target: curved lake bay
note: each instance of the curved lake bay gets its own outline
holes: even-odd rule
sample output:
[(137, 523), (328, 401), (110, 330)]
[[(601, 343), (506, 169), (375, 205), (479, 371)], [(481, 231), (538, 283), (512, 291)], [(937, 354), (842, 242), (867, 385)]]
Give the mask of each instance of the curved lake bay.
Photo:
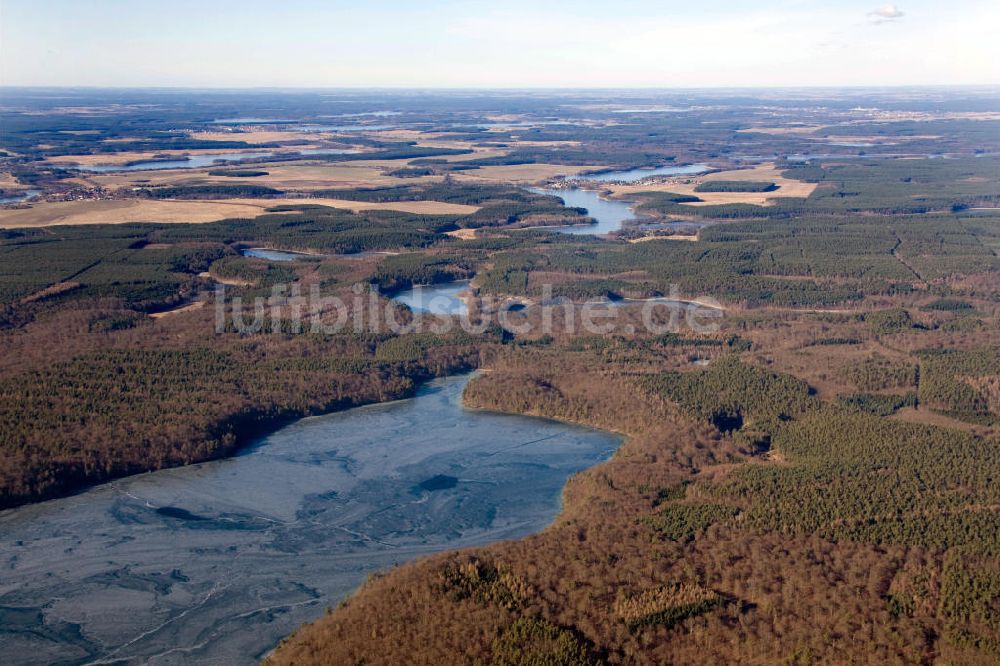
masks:
[(621, 440), (614, 434), (544, 420), (463, 409), (460, 401), (467, 376), (435, 380), (410, 399), (300, 420), (272, 434), (234, 458), (131, 477), (73, 496), (0, 513), (0, 553), (5, 574), (0, 582), (0, 632), (5, 658), (18, 663), (254, 663), (302, 623), (315, 619), (357, 587), (369, 573), (433, 552), (522, 536), (543, 529), (557, 514), (561, 489), (569, 476), (609, 457)]

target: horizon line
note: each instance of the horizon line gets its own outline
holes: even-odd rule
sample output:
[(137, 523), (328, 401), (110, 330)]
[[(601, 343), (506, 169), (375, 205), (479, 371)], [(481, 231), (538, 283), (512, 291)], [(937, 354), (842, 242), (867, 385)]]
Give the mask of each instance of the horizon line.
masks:
[(246, 86), (240, 85), (128, 85), (91, 84), (0, 84), (0, 89), (83, 89), (106, 90), (488, 90), (562, 90), (566, 91), (663, 90), (791, 90), (814, 89), (915, 89), (938, 88), (994, 88), (1000, 90), (1000, 82), (988, 83), (913, 83), (891, 84), (817, 84), (761, 85), (649, 86), (455, 86), (413, 85), (329, 85), (307, 85), (297, 86), (263, 85)]

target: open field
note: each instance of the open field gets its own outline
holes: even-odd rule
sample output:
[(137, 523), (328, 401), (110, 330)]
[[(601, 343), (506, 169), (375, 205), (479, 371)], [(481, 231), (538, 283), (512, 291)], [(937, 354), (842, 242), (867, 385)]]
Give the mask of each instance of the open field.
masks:
[[(278, 200), (286, 204), (292, 204), (306, 202), (313, 204), (322, 205), (355, 211), (376, 210), (390, 210), (420, 214), (435, 215), (439, 214), (468, 215), (480, 210), (478, 206), (425, 200), (419, 201), (408, 201), (377, 203), (362, 202), (327, 198), (318, 198), (305, 200), (299, 199)], [(258, 200), (263, 203), (271, 200)]]
[(509, 154), (511, 150), (496, 148), (484, 148), (476, 147), (469, 142), (451, 141), (420, 141), (416, 145), (422, 147), (465, 149), (474, 151), (468, 154), (446, 155), (435, 158), (443, 160), (447, 162), (458, 162), (503, 156)]
[[(754, 168), (715, 172), (703, 176), (678, 178), (650, 185), (611, 185), (607, 188), (616, 196), (623, 196), (643, 192), (668, 192), (699, 197), (703, 201), (687, 203), (683, 205), (700, 206), (719, 204), (746, 203), (761, 205), (768, 205), (770, 199), (784, 197), (797, 197), (806, 198), (812, 194), (818, 185), (787, 178), (772, 164), (760, 164)], [(751, 181), (772, 182), (778, 186), (777, 190), (769, 192), (696, 192), (695, 189), (699, 184), (714, 181)]]
[(462, 228), (464, 229), (457, 229), (452, 231), (446, 232), (446, 235), (464, 240), (470, 240), (476, 238), (478, 233), (476, 229)]
[(154, 313), (149, 316), (153, 319), (161, 319), (172, 316), (199, 309), (205, 306), (205, 301), (197, 301), (181, 306), (175, 309)]
[[(311, 162), (302, 161), (273, 164), (254, 164), (252, 168), (267, 171), (269, 175), (249, 178), (239, 178), (207, 175), (211, 169), (184, 169), (145, 171), (79, 176), (78, 180), (85, 181), (110, 189), (144, 186), (218, 183), (227, 184), (250, 184), (301, 191), (335, 188), (378, 187), (440, 181), (440, 176), (425, 176), (413, 178), (401, 178), (385, 175), (385, 168), (389, 161), (373, 161), (341, 163)], [(393, 163), (391, 168), (404, 167), (404, 161)]]
[(948, 428), (975, 433), (987, 430), (983, 427), (971, 424), (930, 409), (918, 409), (911, 407), (904, 407), (890, 417), (901, 422)]
[(556, 140), (534, 141), (527, 141), (522, 140), (516, 141), (505, 142), (509, 145), (516, 148), (532, 148), (547, 147), (554, 148), (575, 147), (583, 145), (583, 142), (574, 140)]
[(371, 203), (333, 199), (235, 199), (213, 200), (148, 200), (144, 199), (60, 202), (43, 202), (26, 209), (0, 211), (0, 228), (19, 228), (61, 225), (122, 224), (137, 222), (176, 223), (205, 223), (233, 217), (255, 217), (276, 206), (301, 204), (322, 205), (355, 211), (368, 210), (390, 210), (420, 214), (470, 214), (479, 209), (475, 206), (429, 201), (414, 201), (379, 203)]
[[(229, 155), (244, 152), (251, 154), (260, 152), (260, 149), (231, 149), (220, 148), (212, 149), (159, 150), (155, 151), (126, 151), (114, 153), (104, 153), (85, 155), (78, 155), (60, 156), (46, 162), (55, 166), (79, 165), (84, 166), (120, 166), (135, 162), (152, 160), (164, 156), (178, 157), (193, 156)], [(267, 149), (280, 155), (282, 152), (293, 153), (298, 150), (305, 149), (318, 148), (320, 144), (306, 143), (283, 149)]]
[[(440, 176), (423, 176), (412, 178), (402, 178), (386, 175), (388, 161), (365, 161), (340, 164), (336, 163), (297, 163), (285, 166), (271, 166), (263, 165), (262, 169), (268, 171), (267, 176), (244, 179), (240, 178), (224, 178), (220, 180), (236, 183), (241, 182), (258, 184), (283, 189), (294, 189), (307, 191), (315, 189), (377, 187), (433, 182), (440, 180)], [(389, 168), (400, 168), (404, 166), (403, 160), (392, 164)]]
[(638, 243), (659, 240), (683, 241), (694, 242), (698, 241), (698, 234), (681, 234), (661, 235), (651, 234), (636, 238), (632, 238), (627, 241), (630, 243)]
[(7, 190), (23, 190), (28, 189), (28, 187), (20, 183), (8, 172), (0, 172), (0, 188)]

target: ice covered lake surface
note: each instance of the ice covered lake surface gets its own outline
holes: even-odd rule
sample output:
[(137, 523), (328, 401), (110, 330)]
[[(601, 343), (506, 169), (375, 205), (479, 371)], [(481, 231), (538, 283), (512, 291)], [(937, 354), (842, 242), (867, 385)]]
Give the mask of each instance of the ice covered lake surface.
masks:
[(262, 259), (270, 261), (297, 261), (309, 259), (321, 259), (325, 257), (334, 257), (339, 259), (358, 260), (369, 257), (390, 254), (385, 252), (373, 251), (368, 251), (345, 254), (324, 254), (309, 252), (299, 252), (291, 250), (282, 250), (267, 248), (246, 248), (240, 251), (243, 256)]
[(425, 312), (440, 315), (461, 315), (469, 313), (467, 303), (459, 296), (470, 287), (469, 281), (455, 281), (430, 285), (419, 285), (407, 290), (396, 293), (392, 298), (396, 301), (406, 305), (415, 312)]
[(645, 178), (656, 176), (674, 176), (695, 175), (708, 172), (711, 168), (703, 164), (691, 164), (687, 165), (675, 165), (652, 168), (638, 168), (621, 171), (613, 171), (597, 174), (583, 175), (579, 177), (604, 182), (624, 182), (628, 183), (637, 182)]
[(5, 197), (0, 197), (0, 205), (5, 204), (24, 202), (34, 198), (42, 192), (39, 190), (31, 189), (18, 194)]
[(252, 664), (299, 626), (320, 616), (356, 588), (369, 573), (434, 552), (524, 536), (548, 526), (559, 510), (561, 489), (569, 476), (608, 458), (621, 442), (617, 435), (540, 419), (464, 410), (459, 400), (468, 375), (433, 381), (411, 399), (303, 419), (280, 430), (233, 458), (136, 476), (106, 484), (72, 497), (0, 512), (0, 554), (5, 575), (0, 580), (0, 634), (5, 664), (156, 663)]
[(277, 250), (266, 248), (248, 248), (241, 251), (243, 256), (263, 259), (271, 261), (295, 261), (312, 258), (321, 258), (323, 255), (317, 255), (291, 251), (287, 250)]

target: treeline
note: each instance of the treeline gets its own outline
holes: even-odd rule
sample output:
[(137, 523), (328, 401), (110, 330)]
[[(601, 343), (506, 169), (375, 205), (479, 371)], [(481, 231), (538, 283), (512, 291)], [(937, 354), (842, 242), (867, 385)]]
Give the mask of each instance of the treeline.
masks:
[(391, 293), (417, 285), (426, 285), (455, 280), (471, 278), (473, 274), (473, 267), (461, 259), (457, 261), (454, 257), (413, 253), (385, 257), (379, 264), (372, 280), (383, 292)]
[(556, 199), (531, 193), (522, 189), (504, 185), (443, 182), (415, 185), (405, 185), (386, 187), (350, 189), (320, 190), (313, 193), (318, 197), (332, 197), (357, 201), (376, 202), (388, 202), (430, 200), (471, 205), (479, 205), (489, 201), (498, 200), (520, 202), (524, 203), (540, 199)]
[(592, 222), (592, 218), (588, 217), (586, 209), (573, 207), (565, 207), (560, 200), (549, 197), (540, 197), (530, 201), (500, 201), (487, 203), (477, 211), (457, 221), (463, 228), (477, 228), (516, 225), (530, 222), (534, 224), (567, 224), (571, 225)]
[[(639, 293), (669, 293), (672, 285), (678, 285), (685, 295), (707, 295), (750, 304), (813, 305), (833, 304), (862, 299), (864, 291), (880, 288), (889, 289), (888, 285), (842, 282), (834, 283), (810, 279), (784, 279), (777, 275), (812, 276), (811, 266), (782, 260), (760, 244), (733, 242), (676, 242), (665, 240), (640, 243), (575, 247), (569, 244), (552, 248), (542, 256), (532, 253), (514, 252), (497, 255), (488, 276), (490, 290), (515, 294), (519, 292), (503, 292), (504, 274), (535, 271), (550, 271), (573, 274), (579, 279), (596, 277), (605, 278), (627, 273)], [(886, 259), (890, 265), (897, 263), (888, 255)]]
[[(195, 285), (197, 274), (207, 270), (212, 262), (235, 251), (230, 246), (239, 243), (257, 243), (280, 248), (341, 253), (425, 247), (448, 238), (441, 232), (455, 227), (456, 216), (417, 215), (393, 211), (370, 211), (358, 214), (338, 209), (305, 206), (292, 208), (290, 213), (262, 215), (254, 219), (235, 219), (205, 224), (165, 224), (95, 225), (83, 227), (61, 227), (41, 232), (31, 230), (7, 232), (0, 239), (0, 304), (9, 306), (34, 295), (47, 303), (58, 303), (71, 299), (105, 297), (122, 299), (127, 306), (145, 310), (160, 309), (179, 302)], [(19, 319), (8, 312), (0, 316), (0, 325)], [(49, 295), (43, 291), (57, 285), (70, 285)]]
[(991, 544), (1000, 539), (1000, 512), (983, 507), (996, 506), (1000, 496), (993, 480), (1000, 471), (1000, 455), (995, 444), (958, 431), (894, 421), (874, 416), (826, 408), (817, 410), (777, 431), (772, 446), (789, 460), (790, 466), (744, 466), (717, 490), (724, 495), (747, 500), (745, 515), (747, 523), (763, 530), (817, 534), (827, 539), (920, 546), (942, 549), (968, 544)]
[(155, 238), (166, 241), (193, 239), (226, 243), (251, 242), (266, 243), (273, 247), (297, 250), (313, 250), (337, 253), (355, 253), (367, 250), (383, 250), (403, 248), (425, 247), (444, 238), (443, 231), (454, 228), (455, 215), (420, 215), (396, 211), (365, 211), (357, 213), (325, 207), (311, 206), (304, 200), (302, 206), (286, 207), (287, 213), (261, 215), (253, 219), (231, 219), (209, 224), (164, 226), (156, 231)]
[(918, 399), (915, 391), (904, 395), (862, 393), (838, 396), (838, 402), (845, 407), (876, 416), (890, 416), (905, 407), (917, 407)]
[(392, 337), (336, 336), (332, 338), (297, 338), (295, 354), (269, 354), (266, 346), (243, 345), (229, 336), (206, 336), (203, 345), (177, 350), (136, 348), (94, 352), (54, 366), (0, 379), (0, 506), (6, 507), (62, 494), (85, 485), (132, 473), (191, 463), (226, 455), (251, 438), (291, 418), (411, 395), (418, 381), (478, 364), (477, 346), (484, 340), (460, 333), (455, 337), (437, 337), (406, 347)]
[[(139, 225), (113, 225), (105, 227), (63, 227), (56, 232), (39, 236), (32, 235), (0, 241), (0, 285), (0, 304), (14, 304), (23, 299), (56, 305), (67, 300), (86, 298), (120, 298), (126, 306), (142, 310), (153, 310), (168, 306), (181, 300), (183, 293), (192, 287), (198, 273), (207, 270), (210, 264), (231, 251), (218, 242), (183, 242), (163, 248), (146, 246), (146, 239), (152, 228)], [(70, 288), (46, 289), (60, 285)]]
[(398, 160), (433, 157), (470, 154), (474, 151), (467, 149), (456, 149), (433, 147), (422, 147), (407, 143), (382, 145), (373, 152), (311, 155), (310, 159), (328, 162), (341, 162), (367, 160)]
[(729, 192), (762, 193), (775, 191), (779, 188), (773, 182), (755, 181), (721, 180), (713, 180), (700, 183), (693, 188), (695, 192)]
[(208, 171), (208, 175), (215, 176), (241, 178), (259, 177), (269, 175), (269, 172), (263, 170), (237, 169), (216, 169)]
[(220, 184), (211, 185), (187, 185), (144, 188), (138, 192), (142, 195), (150, 198), (163, 199), (208, 199), (231, 198), (274, 198), (282, 196), (284, 191), (260, 185)]
[(917, 387), (919, 375), (919, 368), (916, 364), (903, 361), (894, 361), (877, 354), (870, 358), (855, 364), (843, 366), (837, 370), (837, 374), (853, 384), (859, 391), (876, 391), (886, 389)]
[(768, 437), (784, 422), (800, 416), (818, 405), (808, 385), (792, 376), (769, 372), (740, 360), (737, 356), (727, 355), (715, 359), (707, 369), (693, 372), (671, 372), (644, 378), (641, 382), (646, 389), (662, 395), (679, 404), (696, 416), (711, 423), (720, 430), (728, 432), (742, 430), (759, 432)]
[[(942, 549), (969, 544), (991, 544), (1000, 539), (1000, 512), (987, 508), (1000, 501), (1000, 489), (991, 481), (1000, 471), (1000, 451), (993, 442), (958, 431), (888, 420), (884, 417), (903, 407), (916, 405), (917, 395), (860, 394), (838, 398), (839, 407), (816, 400), (805, 384), (789, 376), (770, 373), (741, 362), (734, 357), (720, 357), (703, 371), (660, 374), (639, 379), (642, 386), (666, 397), (725, 432), (750, 443), (765, 444), (788, 465), (741, 465), (721, 483), (696, 484), (698, 494), (741, 507), (743, 523), (760, 530), (822, 535), (826, 539), (923, 546)], [(688, 537), (726, 514), (698, 504), (676, 509), (669, 506), (659, 519), (671, 535)], [(952, 373), (996, 371), (994, 352), (979, 352), (958, 358)]]
[(975, 422), (992, 423), (1000, 422), (1000, 347), (993, 346), (970, 350), (953, 349), (937, 350), (927, 350), (920, 353), (920, 375), (919, 394), (921, 402), (957, 417)]
[(445, 182), (425, 185), (346, 190), (322, 190), (312, 193), (319, 198), (325, 196), (358, 201), (384, 202), (429, 200), (480, 206), (480, 210), (457, 219), (455, 223), (464, 228), (476, 228), (515, 225), (530, 220), (540, 223), (578, 224), (590, 221), (584, 209), (565, 207), (558, 197), (530, 192), (522, 189), (504, 185), (486, 185)]
[(293, 282), (297, 277), (296, 270), (286, 265), (281, 265), (256, 258), (239, 256), (227, 256), (212, 264), (210, 268), (213, 276), (229, 281), (236, 282), (261, 289), (266, 289), (278, 284), (287, 284)]
[(573, 165), (592, 165), (606, 170), (609, 163), (620, 165), (625, 168), (662, 165), (666, 161), (674, 159), (673, 155), (609, 144), (599, 146), (567, 146), (556, 149), (545, 147), (519, 147), (504, 155), (465, 160), (463, 163), (470, 166), (498, 166), (543, 163)]

